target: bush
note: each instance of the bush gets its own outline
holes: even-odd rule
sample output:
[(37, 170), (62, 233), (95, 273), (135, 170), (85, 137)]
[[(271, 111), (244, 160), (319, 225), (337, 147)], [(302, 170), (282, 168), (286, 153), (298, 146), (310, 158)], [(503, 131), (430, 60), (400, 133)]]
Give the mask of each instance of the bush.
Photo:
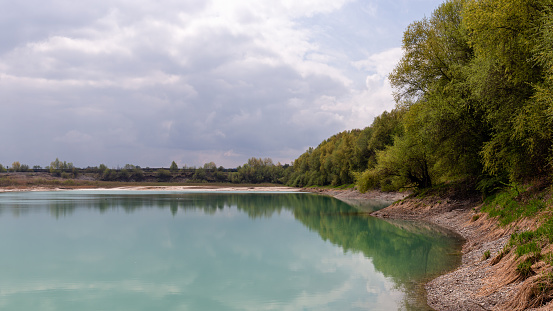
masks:
[(118, 175), (116, 171), (114, 170), (109, 169), (105, 169), (102, 174), (101, 176), (101, 180), (106, 181), (113, 181), (117, 179)]
[(128, 181), (131, 175), (128, 170), (124, 169), (121, 169), (118, 174), (118, 180), (123, 181)]
[(165, 169), (159, 169), (156, 174), (159, 181), (167, 181), (171, 179), (172, 177), (172, 176), (171, 172)]
[(144, 180), (144, 173), (140, 168), (136, 168), (136, 166), (132, 171), (131, 176), (130, 174), (130, 179), (134, 181), (140, 181)]

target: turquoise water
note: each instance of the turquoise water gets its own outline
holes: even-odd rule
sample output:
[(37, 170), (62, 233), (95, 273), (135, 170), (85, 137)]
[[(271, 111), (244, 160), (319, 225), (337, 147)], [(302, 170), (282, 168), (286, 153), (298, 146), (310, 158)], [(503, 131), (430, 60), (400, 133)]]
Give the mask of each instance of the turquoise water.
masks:
[(431, 227), (409, 223), (392, 223), (371, 217), (351, 206), (332, 198), (308, 194), (143, 192), (86, 191), (0, 193), (0, 310), (339, 310), (427, 310), (415, 284), (458, 265), (460, 241)]

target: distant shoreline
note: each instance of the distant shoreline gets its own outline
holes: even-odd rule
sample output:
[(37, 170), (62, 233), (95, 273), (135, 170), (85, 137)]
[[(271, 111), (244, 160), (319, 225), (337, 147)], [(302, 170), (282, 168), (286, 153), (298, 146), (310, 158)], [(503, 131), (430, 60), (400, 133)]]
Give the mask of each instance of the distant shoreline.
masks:
[(43, 172), (38, 172), (15, 173), (12, 172), (8, 173), (0, 173), (0, 192), (27, 191), (48, 191), (96, 189), (105, 190), (116, 189), (114, 190), (161, 191), (257, 191), (288, 192), (297, 192), (302, 190), (300, 188), (288, 187), (281, 184), (277, 184), (263, 183), (259, 184), (220, 182), (210, 182), (144, 181), (127, 182), (123, 181), (108, 181), (100, 180), (93, 174), (82, 174), (77, 178), (72, 178), (68, 179), (60, 177), (52, 176), (52, 174)]
[(140, 186), (135, 186), (100, 187), (59, 187), (37, 186), (17, 188), (0, 188), (0, 192), (15, 192), (48, 191), (64, 191), (68, 190), (83, 191), (91, 190), (114, 191), (122, 190), (125, 191), (183, 191), (206, 192), (222, 191), (225, 192), (241, 191), (254, 192), (301, 192), (303, 189), (281, 186), (239, 186), (225, 185), (185, 186)]

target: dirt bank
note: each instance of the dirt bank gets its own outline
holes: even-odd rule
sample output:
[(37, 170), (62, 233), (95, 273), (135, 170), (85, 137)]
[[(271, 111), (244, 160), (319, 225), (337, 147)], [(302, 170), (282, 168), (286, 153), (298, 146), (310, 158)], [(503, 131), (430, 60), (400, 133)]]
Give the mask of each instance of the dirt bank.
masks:
[[(384, 209), (371, 213), (375, 217), (399, 219), (408, 219), (428, 221), (456, 232), (466, 240), (462, 250), (462, 265), (455, 270), (426, 283), (427, 299), (429, 307), (438, 310), (465, 310), (469, 311), (486, 310), (553, 310), (553, 302), (546, 303), (539, 308), (532, 309), (524, 307), (533, 296), (532, 291), (539, 275), (523, 279), (516, 272), (516, 258), (512, 251), (505, 255), (501, 252), (507, 244), (512, 233), (534, 229), (537, 221), (523, 220), (501, 228), (495, 219), (488, 218), (486, 214), (479, 212), (482, 204), (477, 196), (430, 196), (426, 198), (414, 198), (399, 194), (385, 194), (379, 193), (359, 194), (352, 190), (342, 193), (337, 190), (327, 191), (322, 189), (319, 193), (335, 196), (337, 198), (385, 198), (398, 201)], [(532, 268), (537, 272), (541, 267), (539, 261)], [(490, 256), (485, 255), (488, 251)]]

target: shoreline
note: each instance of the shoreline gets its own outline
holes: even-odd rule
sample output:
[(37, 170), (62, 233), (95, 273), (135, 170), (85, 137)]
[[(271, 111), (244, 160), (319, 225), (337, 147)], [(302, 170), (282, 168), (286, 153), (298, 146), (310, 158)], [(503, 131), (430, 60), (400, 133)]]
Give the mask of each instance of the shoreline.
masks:
[[(526, 309), (518, 307), (518, 300), (525, 298), (518, 296), (531, 285), (532, 279), (520, 279), (516, 273), (516, 258), (512, 251), (504, 256), (500, 253), (508, 243), (512, 233), (530, 229), (536, 226), (536, 221), (523, 220), (501, 228), (497, 221), (480, 212), (482, 201), (473, 198), (455, 200), (448, 197), (407, 198), (407, 194), (385, 194), (375, 191), (363, 194), (353, 190), (331, 190), (320, 189), (312, 192), (330, 195), (339, 199), (346, 198), (370, 199), (386, 197), (394, 199), (394, 195), (399, 199), (386, 208), (370, 213), (374, 217), (393, 220), (398, 219), (424, 221), (451, 231), (459, 235), (465, 240), (462, 249), (461, 265), (455, 269), (428, 281), (424, 286), (428, 306), (435, 310), (487, 311), (492, 310), (527, 310), (544, 311), (553, 309), (553, 300), (538, 308)], [(338, 192), (341, 191), (346, 191), (345, 195)], [(488, 251), (490, 256), (485, 255)]]
[(215, 191), (234, 192), (302, 192), (302, 189), (282, 186), (235, 186), (211, 185), (200, 186), (196, 185), (192, 186), (137, 186), (103, 187), (51, 187), (37, 186), (18, 188), (0, 188), (0, 193), (11, 192), (27, 192), (50, 191), (118, 191), (122, 190), (127, 191), (178, 191), (201, 192), (211, 192)]

